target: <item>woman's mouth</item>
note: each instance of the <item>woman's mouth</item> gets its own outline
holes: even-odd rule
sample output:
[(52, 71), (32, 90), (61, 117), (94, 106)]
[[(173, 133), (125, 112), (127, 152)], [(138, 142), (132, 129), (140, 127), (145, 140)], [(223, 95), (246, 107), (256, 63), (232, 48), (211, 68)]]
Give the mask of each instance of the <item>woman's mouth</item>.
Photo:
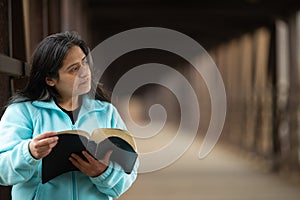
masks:
[(80, 82), (79, 85), (84, 85), (88, 83), (89, 81), (89, 79), (87, 79), (85, 80)]

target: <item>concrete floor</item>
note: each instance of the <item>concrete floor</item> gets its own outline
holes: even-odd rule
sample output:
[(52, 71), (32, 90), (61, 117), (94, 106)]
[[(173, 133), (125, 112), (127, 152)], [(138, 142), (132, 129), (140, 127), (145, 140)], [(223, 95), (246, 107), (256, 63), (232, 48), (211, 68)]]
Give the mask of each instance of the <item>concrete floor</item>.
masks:
[(234, 150), (218, 143), (210, 154), (204, 159), (200, 161), (197, 157), (200, 145), (200, 141), (196, 140), (187, 152), (178, 160), (170, 166), (158, 171), (139, 175), (137, 180), (131, 188), (122, 196), (118, 199), (125, 200), (172, 200), (192, 199), (207, 200), (300, 200), (300, 186), (269, 172), (261, 163), (256, 161), (245, 154)]

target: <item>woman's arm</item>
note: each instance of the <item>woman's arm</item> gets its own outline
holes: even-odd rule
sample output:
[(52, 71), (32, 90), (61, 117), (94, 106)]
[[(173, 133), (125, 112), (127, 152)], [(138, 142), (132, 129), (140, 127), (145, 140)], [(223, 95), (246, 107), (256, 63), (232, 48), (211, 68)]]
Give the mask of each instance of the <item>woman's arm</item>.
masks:
[(137, 177), (137, 169), (139, 165), (138, 159), (131, 174), (129, 174), (125, 173), (121, 166), (114, 162), (110, 162), (110, 163), (107, 169), (104, 173), (99, 176), (94, 178), (90, 177), (91, 180), (95, 185), (99, 191), (108, 195), (114, 198), (118, 198), (120, 196), (126, 191), (127, 191), (136, 179)]
[(11, 185), (29, 180), (33, 175), (40, 161), (33, 158), (30, 153), (29, 148), (29, 143), (32, 137), (32, 125), (27, 108), (21, 104), (11, 104), (6, 110), (0, 122), (0, 184), (5, 185)]

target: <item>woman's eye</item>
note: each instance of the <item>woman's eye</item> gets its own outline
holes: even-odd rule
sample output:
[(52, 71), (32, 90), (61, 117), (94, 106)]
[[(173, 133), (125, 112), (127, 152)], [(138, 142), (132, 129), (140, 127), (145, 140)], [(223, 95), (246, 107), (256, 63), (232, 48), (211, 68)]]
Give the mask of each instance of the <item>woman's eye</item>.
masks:
[(74, 66), (76, 67), (73, 67), (71, 71), (75, 72), (79, 70), (79, 66)]

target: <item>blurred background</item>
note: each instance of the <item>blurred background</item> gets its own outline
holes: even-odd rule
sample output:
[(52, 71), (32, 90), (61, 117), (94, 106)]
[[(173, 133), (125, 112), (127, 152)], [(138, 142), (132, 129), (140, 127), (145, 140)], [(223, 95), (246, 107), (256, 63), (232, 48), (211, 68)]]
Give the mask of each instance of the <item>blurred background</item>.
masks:
[[(0, 107), (5, 106), (8, 99), (18, 89), (25, 86), (30, 66), (30, 58), (37, 44), (46, 36), (50, 34), (70, 30), (77, 31), (92, 49), (109, 37), (130, 29), (144, 27), (159, 27), (171, 29), (187, 35), (203, 46), (217, 66), (223, 79), (227, 97), (227, 110), (225, 124), (219, 141), (211, 153), (201, 161), (198, 157), (199, 149), (209, 125), (211, 114), (211, 100), (204, 80), (188, 61), (179, 56), (167, 51), (156, 49), (143, 49), (129, 52), (119, 57), (106, 69), (101, 80), (107, 90), (112, 91), (118, 80), (127, 72), (137, 66), (147, 63), (161, 63), (169, 66), (182, 74), (190, 83), (198, 99), (198, 107), (201, 111), (201, 118), (194, 142), (181, 158), (172, 164), (160, 170), (139, 175), (138, 179), (129, 191), (123, 195), (120, 199), (238, 199), (300, 199), (300, 44), (300, 0), (206, 0), (202, 1), (192, 0), (20, 0), (0, 0)], [(140, 152), (144, 153), (157, 150), (173, 138), (180, 122), (180, 106), (176, 97), (168, 88), (155, 84), (148, 84), (138, 88), (131, 96), (129, 111), (135, 122), (141, 126), (150, 123), (149, 108), (155, 103), (163, 106), (167, 114), (165, 126), (156, 136), (150, 139), (137, 141)], [(0, 200), (10, 200), (10, 186), (0, 186)], [(122, 95), (117, 106), (121, 113), (127, 111), (122, 105)], [(176, 84), (172, 77), (160, 77)]]

